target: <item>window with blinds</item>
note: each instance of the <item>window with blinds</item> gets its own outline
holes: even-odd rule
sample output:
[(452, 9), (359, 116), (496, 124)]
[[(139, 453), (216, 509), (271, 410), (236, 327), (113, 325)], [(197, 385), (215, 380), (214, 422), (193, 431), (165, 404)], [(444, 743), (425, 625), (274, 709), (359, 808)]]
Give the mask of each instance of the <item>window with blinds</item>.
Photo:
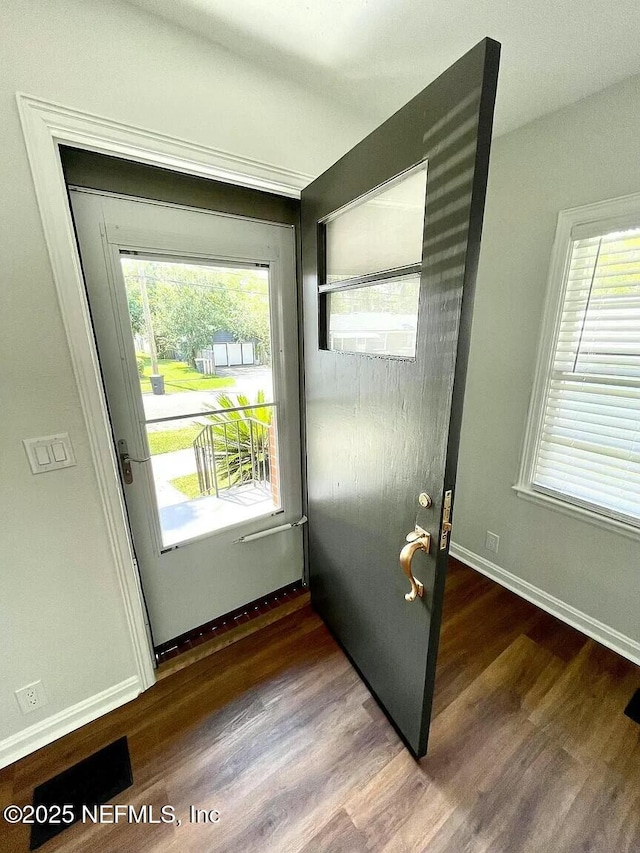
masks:
[(530, 488), (640, 527), (640, 227), (580, 237), (580, 228), (573, 228), (558, 321), (555, 334), (532, 467)]

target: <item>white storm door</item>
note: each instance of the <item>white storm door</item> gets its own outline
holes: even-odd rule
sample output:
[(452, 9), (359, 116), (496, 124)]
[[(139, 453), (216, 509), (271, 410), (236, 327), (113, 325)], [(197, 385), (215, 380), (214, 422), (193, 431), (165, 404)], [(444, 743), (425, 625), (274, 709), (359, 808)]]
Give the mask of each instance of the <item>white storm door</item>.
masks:
[[(299, 522), (302, 513), (300, 441), (298, 340), (294, 228), (166, 204), (72, 189), (71, 201), (116, 449), (121, 458), (120, 476), (155, 645), (162, 644), (246, 603), (301, 578), (303, 569), (302, 533), (296, 526), (250, 542), (237, 541), (251, 534)], [(233, 339), (226, 348), (241, 355), (223, 367), (216, 365), (216, 332)], [(250, 364), (243, 364), (242, 354), (251, 346), (255, 356)]]

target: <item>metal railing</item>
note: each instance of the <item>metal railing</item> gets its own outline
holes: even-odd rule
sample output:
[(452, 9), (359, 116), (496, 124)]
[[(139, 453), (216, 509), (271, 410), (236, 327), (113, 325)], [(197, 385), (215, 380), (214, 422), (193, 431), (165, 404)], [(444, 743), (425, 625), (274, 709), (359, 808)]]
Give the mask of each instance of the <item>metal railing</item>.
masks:
[[(270, 424), (249, 415), (242, 415), (236, 419), (221, 420), (205, 425), (193, 441), (199, 488), (202, 495), (209, 495), (213, 493), (218, 497), (221, 491), (228, 490), (250, 484), (267, 488), (270, 484)], [(253, 409), (263, 407), (253, 405)]]

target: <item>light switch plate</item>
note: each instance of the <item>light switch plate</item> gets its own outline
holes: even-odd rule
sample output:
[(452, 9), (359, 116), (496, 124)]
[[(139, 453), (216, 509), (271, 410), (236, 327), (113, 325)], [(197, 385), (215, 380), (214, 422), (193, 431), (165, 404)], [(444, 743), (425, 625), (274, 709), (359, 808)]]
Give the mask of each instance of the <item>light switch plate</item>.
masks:
[(23, 443), (32, 472), (36, 474), (67, 467), (75, 466), (77, 464), (69, 436), (66, 432), (50, 436), (24, 439)]

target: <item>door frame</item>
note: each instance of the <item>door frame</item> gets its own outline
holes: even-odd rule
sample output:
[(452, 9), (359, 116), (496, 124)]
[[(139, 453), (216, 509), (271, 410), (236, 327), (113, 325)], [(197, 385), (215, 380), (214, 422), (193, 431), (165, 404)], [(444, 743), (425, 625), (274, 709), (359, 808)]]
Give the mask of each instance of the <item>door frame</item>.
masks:
[(311, 180), (312, 176), (110, 119), (18, 92), (16, 98), (39, 210), (90, 447), (107, 534), (137, 668), (138, 684), (121, 702), (128, 701), (155, 683), (155, 657), (146, 625), (146, 612), (124, 504), (124, 500), (83, 277), (59, 150), (60, 144), (115, 156), (171, 170), (295, 198)]

